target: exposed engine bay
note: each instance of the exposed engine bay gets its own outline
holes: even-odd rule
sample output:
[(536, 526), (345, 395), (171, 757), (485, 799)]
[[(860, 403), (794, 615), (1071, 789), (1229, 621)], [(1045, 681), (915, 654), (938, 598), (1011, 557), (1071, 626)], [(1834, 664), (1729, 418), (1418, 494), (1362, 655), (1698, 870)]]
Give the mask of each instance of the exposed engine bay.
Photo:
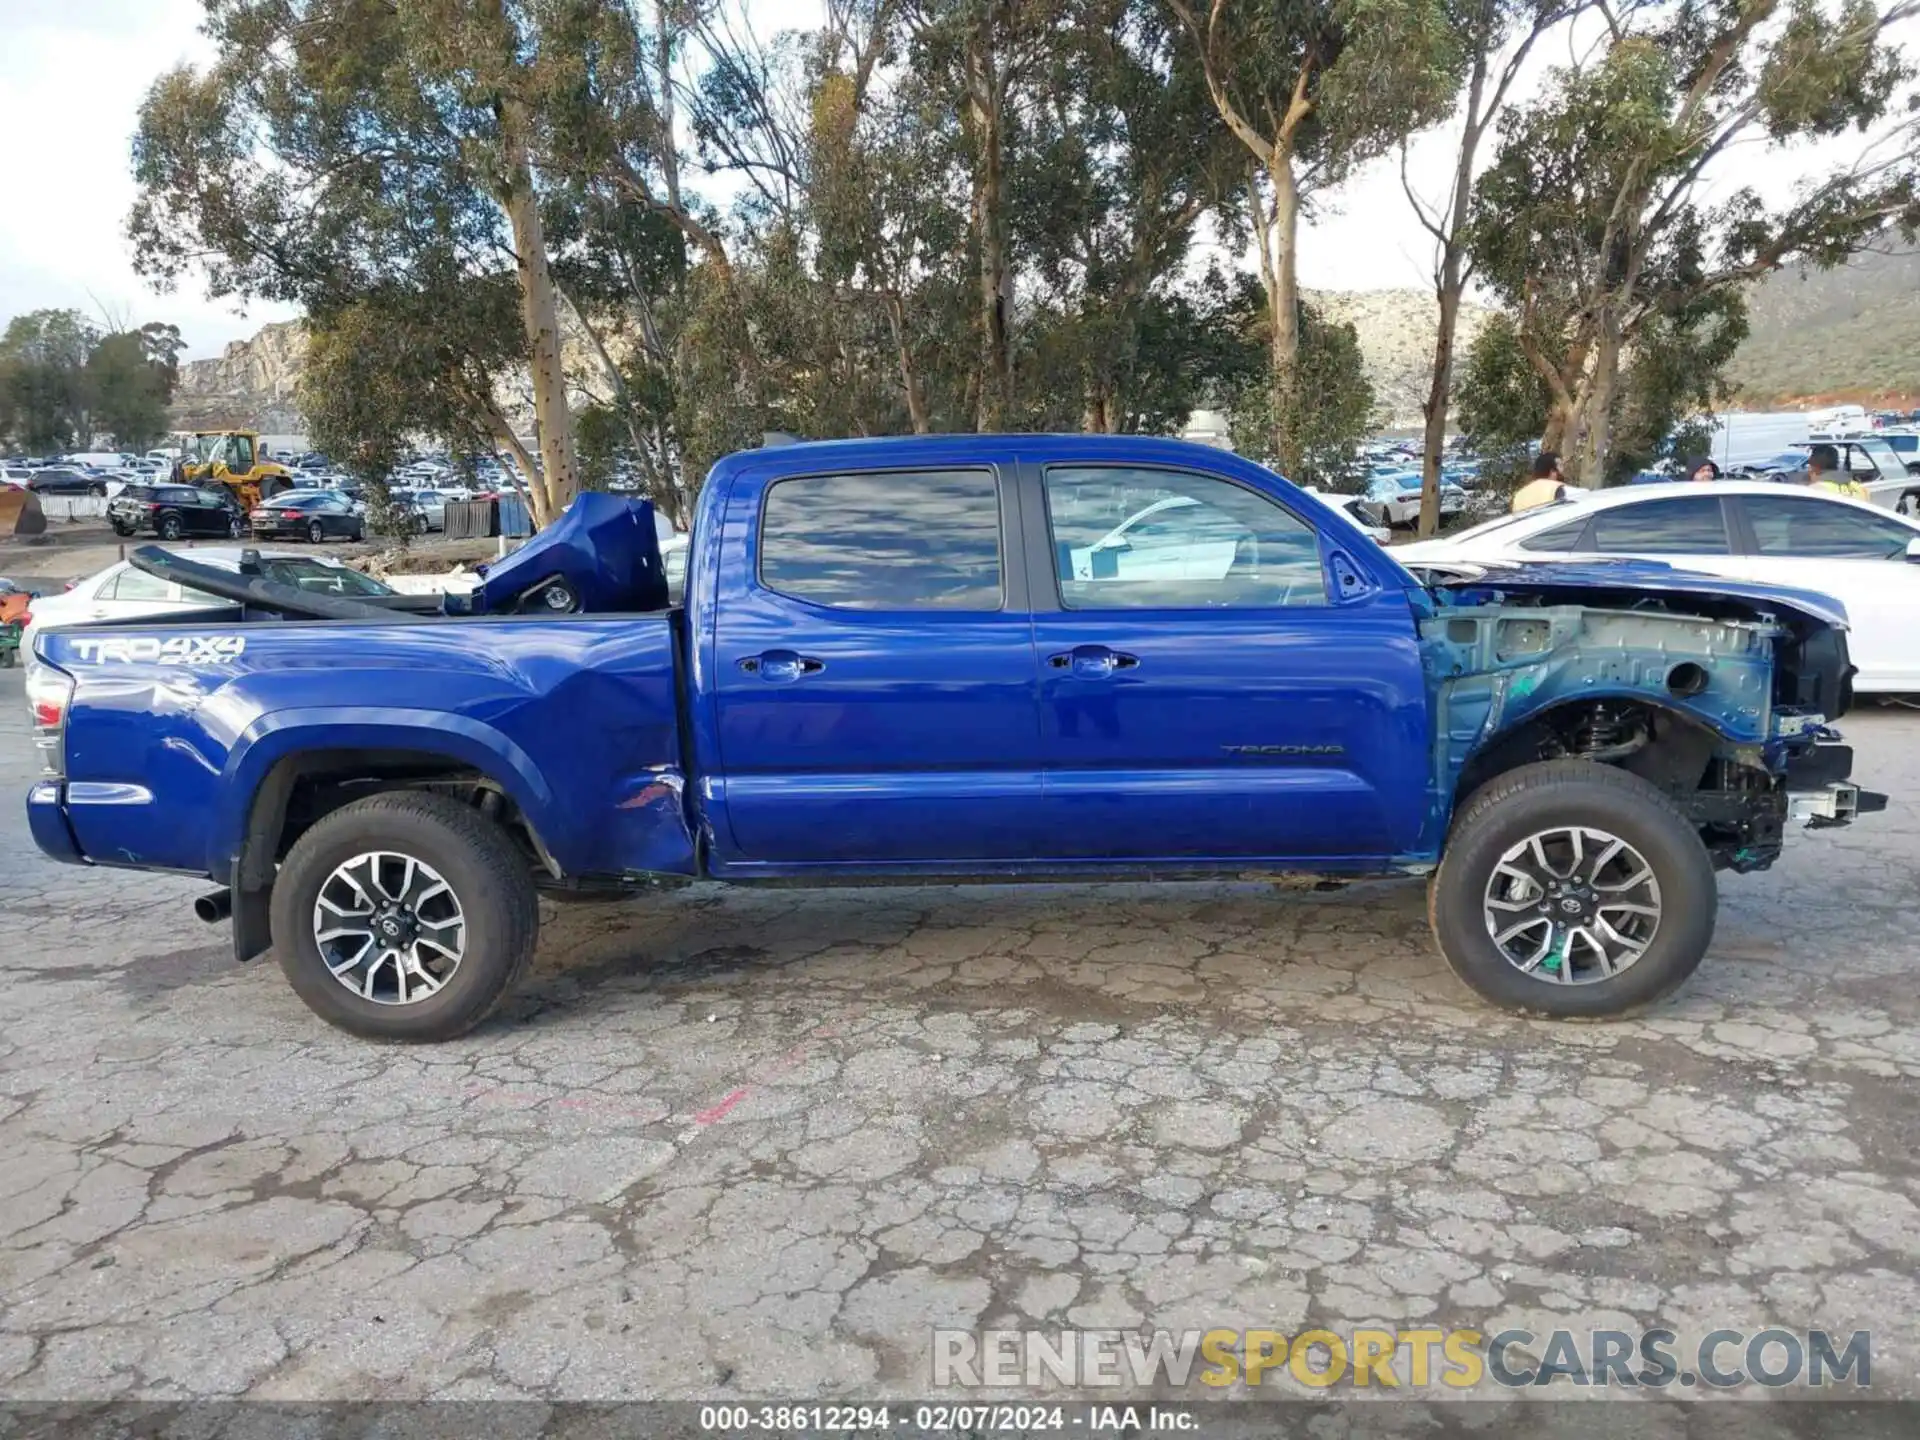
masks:
[(1805, 608), (1715, 591), (1707, 578), (1674, 572), (1626, 575), (1599, 567), (1532, 566), (1476, 573), (1465, 583), (1429, 584), (1435, 609), (1421, 624), (1435, 718), (1435, 784), (1448, 808), (1491, 776), (1533, 761), (1579, 758), (1620, 767), (1659, 786), (1694, 823), (1718, 868), (1763, 869), (1777, 857), (1789, 818), (1836, 823), (1858, 812), (1884, 808), (1885, 799), (1847, 784), (1852, 755), (1829, 724), (1852, 704), (1843, 618), (1824, 597), (1808, 596)]

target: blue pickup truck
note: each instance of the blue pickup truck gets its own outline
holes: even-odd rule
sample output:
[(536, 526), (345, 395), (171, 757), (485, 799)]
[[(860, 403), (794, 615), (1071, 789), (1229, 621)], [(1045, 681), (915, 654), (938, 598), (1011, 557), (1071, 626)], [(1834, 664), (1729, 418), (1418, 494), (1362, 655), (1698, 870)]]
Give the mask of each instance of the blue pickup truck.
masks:
[(1210, 448), (1133, 436), (948, 436), (767, 446), (717, 464), (698, 498), (682, 600), (668, 598), (645, 504), (584, 495), (557, 525), (489, 575), (474, 614), (425, 614), (298, 591), (147, 549), (134, 562), (225, 598), (234, 606), (147, 624), (66, 629), (39, 636), (27, 687), (46, 774), (27, 798), (33, 836), (46, 853), (73, 863), (207, 876), (202, 919), (231, 919), (239, 959), (274, 951), (296, 991), (327, 1021), (364, 1037), (435, 1041), (475, 1026), (529, 968), (542, 895), (601, 896), (705, 878), (747, 884), (1164, 879), (1285, 873), (1427, 876), (1439, 949), (1465, 982), (1497, 1005), (1556, 1016), (1613, 1016), (1664, 997), (1699, 963), (1714, 929), (1716, 868), (1766, 868), (1795, 820), (1838, 825), (1879, 801), (1850, 783), (1852, 754), (1830, 727), (1851, 698), (1843, 612), (1825, 597), (1635, 564), (1413, 575), (1343, 516), (1259, 465)]

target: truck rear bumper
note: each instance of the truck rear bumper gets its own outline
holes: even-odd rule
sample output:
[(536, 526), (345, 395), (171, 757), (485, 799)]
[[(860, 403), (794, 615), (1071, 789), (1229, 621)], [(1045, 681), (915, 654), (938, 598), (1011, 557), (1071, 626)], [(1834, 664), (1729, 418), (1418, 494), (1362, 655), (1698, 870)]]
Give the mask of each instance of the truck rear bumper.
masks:
[(66, 813), (63, 782), (49, 780), (35, 783), (27, 795), (27, 813), (30, 832), (38, 848), (49, 857), (62, 863), (77, 864), (89, 863), (79, 847)]

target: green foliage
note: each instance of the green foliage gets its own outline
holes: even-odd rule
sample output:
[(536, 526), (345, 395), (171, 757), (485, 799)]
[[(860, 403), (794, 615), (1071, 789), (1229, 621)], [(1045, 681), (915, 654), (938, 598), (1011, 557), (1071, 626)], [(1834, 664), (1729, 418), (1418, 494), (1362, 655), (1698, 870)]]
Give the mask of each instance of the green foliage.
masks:
[[(1687, 0), (1622, 12), (1618, 37), (1590, 63), (1554, 72), (1536, 102), (1503, 118), (1498, 153), (1476, 185), (1470, 245), (1481, 278), (1515, 315), (1519, 346), (1550, 395), (1546, 432), (1576, 452), (1579, 479), (1617, 472), (1645, 449), (1647, 428), (1685, 391), (1688, 402), (1710, 400), (1745, 324), (1735, 297), (1747, 282), (1790, 264), (1833, 266), (1873, 243), (1920, 230), (1920, 116), (1893, 114), (1893, 98), (1912, 72), (1882, 32), (1890, 14), (1867, 0), (1756, 0), (1746, 4)], [(1769, 205), (1751, 188), (1725, 193), (1715, 163), (1743, 142), (1777, 145), (1849, 131), (1878, 132), (1857, 163), (1842, 163), (1783, 205)], [(1661, 371), (1659, 356), (1694, 368), (1685, 379)]]
[(0, 341), (0, 435), (23, 450), (41, 454), (87, 448), (100, 435), (120, 449), (144, 449), (166, 434), (166, 411), (176, 382), (180, 335), (172, 325), (150, 324), (138, 330), (102, 334), (74, 310), (42, 310), (13, 318)]
[(1539, 437), (1546, 422), (1551, 402), (1544, 383), (1522, 353), (1513, 316), (1498, 311), (1486, 320), (1467, 352), (1455, 395), (1460, 429), (1476, 451), (1484, 456), (1508, 451)]
[[(1272, 447), (1271, 437), (1283, 429), (1297, 438), (1302, 458), (1285, 472), (1295, 482), (1341, 493), (1359, 491), (1366, 469), (1358, 447), (1370, 432), (1375, 396), (1364, 374), (1357, 334), (1351, 322), (1328, 322), (1310, 304), (1298, 304), (1300, 344), (1293, 397), (1298, 409), (1275, 420), (1273, 390), (1265, 375), (1248, 375), (1231, 402), (1232, 434), (1236, 450), (1282, 469), (1282, 458)], [(1257, 324), (1265, 327), (1264, 312)]]

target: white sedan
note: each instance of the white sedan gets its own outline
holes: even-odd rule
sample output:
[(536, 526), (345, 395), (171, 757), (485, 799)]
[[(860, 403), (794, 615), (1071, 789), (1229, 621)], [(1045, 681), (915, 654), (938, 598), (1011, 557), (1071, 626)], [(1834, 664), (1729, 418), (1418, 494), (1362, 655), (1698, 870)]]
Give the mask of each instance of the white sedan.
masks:
[(1395, 548), (1393, 555), (1408, 565), (1502, 564), (1613, 558), (1645, 559), (1700, 573), (1760, 581), (1827, 594), (1841, 601), (1849, 615), (1851, 660), (1858, 669), (1854, 687), (1861, 692), (1920, 691), (1920, 522), (1864, 502), (1817, 490), (1766, 482), (1642, 484), (1600, 491), (1492, 521), (1455, 535)]
[[(79, 624), (114, 622), (126, 623), (208, 607), (223, 607), (230, 602), (148, 574), (123, 560), (68, 587), (65, 591), (33, 600), (21, 643), (22, 656), (31, 655), (34, 638), (41, 630)], [(392, 594), (391, 587), (343, 564), (304, 553), (261, 550), (262, 574), (273, 580), (311, 591), (355, 597)], [(242, 547), (197, 547), (185, 553), (194, 562), (239, 573)]]

